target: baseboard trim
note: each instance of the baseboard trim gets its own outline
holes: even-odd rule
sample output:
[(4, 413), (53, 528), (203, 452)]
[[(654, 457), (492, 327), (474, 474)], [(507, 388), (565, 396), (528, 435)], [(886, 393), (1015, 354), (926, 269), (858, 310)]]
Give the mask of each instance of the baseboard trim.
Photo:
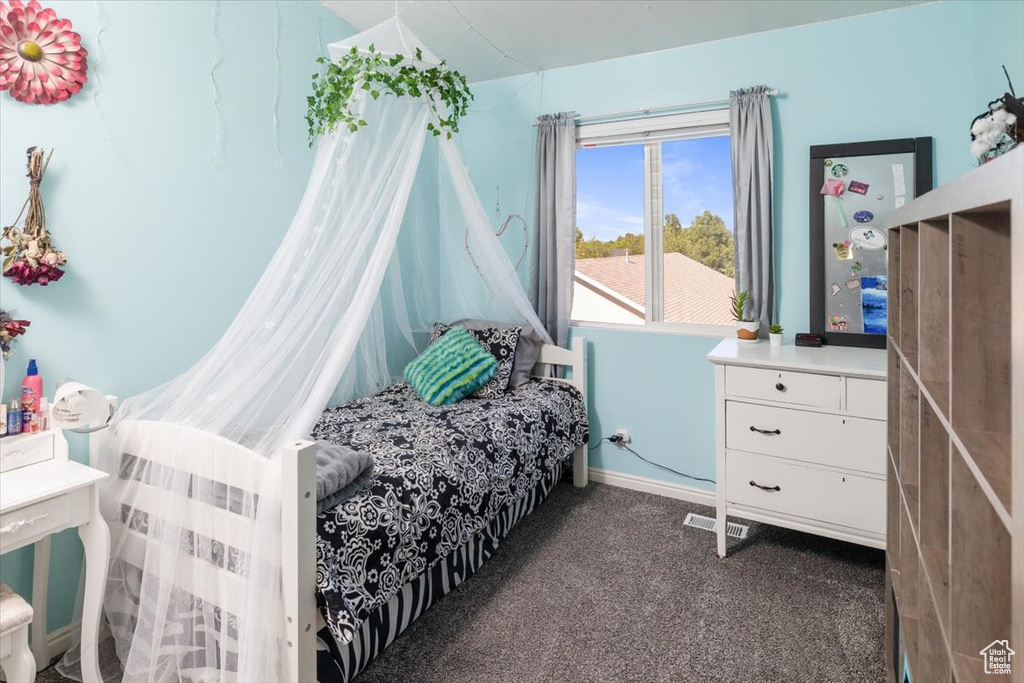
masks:
[(714, 492), (689, 486), (665, 482), (645, 477), (594, 468), (589, 468), (589, 479), (594, 482), (653, 494), (712, 507), (716, 506), (716, 496)]
[(71, 648), (79, 626), (76, 622), (50, 632), (47, 636), (47, 645), (52, 657), (65, 652)]
[[(50, 667), (54, 662), (59, 661), (75, 642), (78, 636), (80, 624), (76, 623), (71, 623), (48, 633), (46, 637), (46, 645), (45, 652), (39, 652), (33, 648), (33, 654), (36, 660), (37, 672)], [(7, 678), (0, 676), (0, 681), (6, 682)]]

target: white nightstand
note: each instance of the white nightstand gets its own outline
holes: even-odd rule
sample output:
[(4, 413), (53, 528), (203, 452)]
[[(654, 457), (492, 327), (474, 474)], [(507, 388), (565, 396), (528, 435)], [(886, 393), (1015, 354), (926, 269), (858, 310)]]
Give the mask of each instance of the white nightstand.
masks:
[(67, 441), (59, 430), (51, 430), (43, 433), (7, 436), (0, 440), (0, 460), (4, 470), (0, 476), (0, 555), (36, 543), (33, 596), (34, 619), (32, 628), (33, 648), (39, 667), (48, 665), (46, 622), (46, 592), (48, 584), (49, 550), (49, 535), (76, 526), (85, 550), (86, 575), (84, 591), (81, 643), (83, 677), (86, 683), (100, 682), (97, 642), (110, 546), (109, 531), (100, 514), (98, 485), (108, 474), (68, 459)]

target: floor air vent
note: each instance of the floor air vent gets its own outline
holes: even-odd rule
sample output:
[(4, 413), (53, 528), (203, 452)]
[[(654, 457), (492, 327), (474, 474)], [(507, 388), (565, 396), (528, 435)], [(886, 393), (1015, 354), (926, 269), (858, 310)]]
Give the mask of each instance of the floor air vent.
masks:
[[(715, 530), (716, 519), (692, 513), (688, 513), (683, 525), (699, 528), (703, 530), (714, 532)], [(727, 525), (727, 536), (741, 539), (746, 538), (749, 528), (747, 525), (730, 522)]]

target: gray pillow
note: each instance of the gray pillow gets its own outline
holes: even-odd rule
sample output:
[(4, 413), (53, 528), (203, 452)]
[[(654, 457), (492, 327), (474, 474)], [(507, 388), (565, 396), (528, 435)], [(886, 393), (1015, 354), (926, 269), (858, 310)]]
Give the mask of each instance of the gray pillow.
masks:
[(451, 325), (459, 325), (471, 330), (477, 330), (489, 328), (505, 329), (518, 327), (522, 330), (517, 344), (512, 372), (508, 385), (511, 390), (524, 385), (529, 381), (534, 366), (539, 359), (541, 347), (545, 343), (539, 333), (532, 326), (473, 319), (455, 320)]

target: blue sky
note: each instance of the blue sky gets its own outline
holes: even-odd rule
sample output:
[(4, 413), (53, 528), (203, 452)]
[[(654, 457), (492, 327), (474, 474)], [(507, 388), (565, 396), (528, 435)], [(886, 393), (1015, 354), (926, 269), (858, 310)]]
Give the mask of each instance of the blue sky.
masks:
[[(643, 201), (644, 189), (642, 144), (577, 150), (577, 223), (586, 238), (612, 239), (627, 232), (643, 233)], [(733, 222), (730, 148), (728, 136), (664, 142), (662, 148), (664, 214), (676, 213), (684, 226), (689, 225), (694, 217), (707, 209), (720, 216), (731, 231)]]

